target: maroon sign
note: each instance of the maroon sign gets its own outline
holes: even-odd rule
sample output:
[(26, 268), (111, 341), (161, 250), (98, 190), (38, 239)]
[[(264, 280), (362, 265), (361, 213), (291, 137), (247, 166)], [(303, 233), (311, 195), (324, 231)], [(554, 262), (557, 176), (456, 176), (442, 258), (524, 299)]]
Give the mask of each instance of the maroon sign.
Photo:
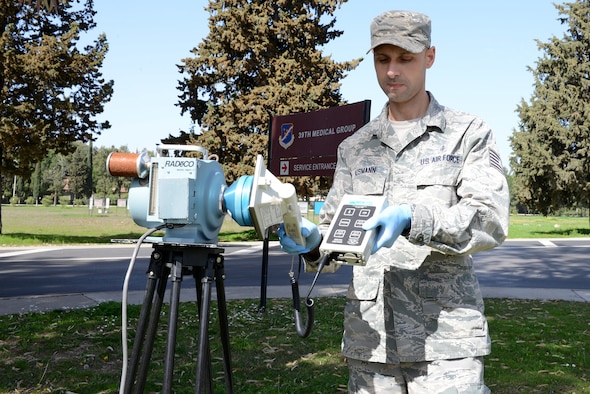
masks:
[(340, 142), (353, 133), (369, 121), (370, 113), (370, 100), (312, 112), (273, 117), (270, 136), (269, 170), (277, 176), (332, 176), (335, 170), (337, 149)]

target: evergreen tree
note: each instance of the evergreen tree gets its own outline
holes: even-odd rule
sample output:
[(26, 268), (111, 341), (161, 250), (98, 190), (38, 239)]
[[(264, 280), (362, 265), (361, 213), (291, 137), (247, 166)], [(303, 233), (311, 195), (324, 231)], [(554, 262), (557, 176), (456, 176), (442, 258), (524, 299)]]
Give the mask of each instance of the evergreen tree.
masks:
[(26, 2), (20, 3), (14, 0), (0, 0), (0, 176), (29, 175), (35, 163), (40, 161), (51, 149), (62, 154), (73, 150), (72, 142), (89, 140), (111, 125), (99, 122), (94, 117), (103, 112), (103, 105), (111, 99), (113, 82), (103, 80), (100, 69), (108, 48), (105, 34), (100, 35), (93, 43), (80, 48), (80, 35), (95, 28), (93, 4), (92, 0), (74, 0), (66, 2), (51, 2), (57, 7), (41, 8)]
[(518, 128), (511, 137), (512, 150), (511, 167), (514, 172), (514, 187), (515, 197), (527, 206), (544, 214), (555, 212), (561, 207), (588, 206), (590, 187), (590, 0), (581, 0), (556, 6), (560, 16), (558, 20), (568, 28), (561, 39), (554, 37), (547, 42), (537, 41), (538, 49), (544, 53), (538, 60), (536, 69), (529, 68), (535, 78), (534, 91), (529, 103), (523, 99), (517, 110), (520, 120)]
[(89, 148), (88, 145), (79, 142), (75, 144), (76, 150), (72, 153), (66, 156), (67, 167), (66, 172), (68, 189), (74, 201), (81, 197), (86, 197), (90, 196), (88, 180), (88, 175), (91, 171), (88, 165), (88, 152)]
[(178, 136), (174, 136), (170, 133), (168, 137), (161, 139), (162, 144), (177, 145), (185, 145), (194, 144), (196, 138), (195, 138), (194, 134), (185, 132), (180, 130), (180, 134)]
[(43, 8), (49, 11), (57, 10), (59, 3), (67, 3), (68, 0), (19, 0), (20, 5), (21, 4), (26, 4), (33, 5), (33, 3), (37, 10)]
[(45, 178), (48, 184), (48, 190), (53, 194), (53, 205), (57, 205), (59, 203), (59, 199), (63, 193), (65, 185), (68, 163), (67, 159), (63, 154), (51, 152), (48, 152), (49, 165), (45, 173)]
[(40, 202), (40, 198), (43, 194), (43, 184), (44, 186), (42, 175), (42, 166), (41, 162), (35, 163), (35, 168), (30, 179), (30, 188), (33, 199), (36, 206)]
[(218, 155), (229, 183), (241, 175), (253, 173), (256, 155), (267, 154), (268, 127), (271, 116), (311, 111), (344, 104), (340, 92), (340, 80), (358, 65), (360, 59), (338, 63), (322, 53), (321, 47), (343, 33), (333, 29), (335, 23), (334, 12), (345, 0), (289, 0), (267, 1), (245, 0), (209, 0), (209, 34), (192, 52), (195, 57), (183, 59), (179, 69), (185, 76), (178, 86), (181, 92), (179, 104), (182, 113), (189, 112), (193, 121), (198, 122), (203, 132), (195, 142)]

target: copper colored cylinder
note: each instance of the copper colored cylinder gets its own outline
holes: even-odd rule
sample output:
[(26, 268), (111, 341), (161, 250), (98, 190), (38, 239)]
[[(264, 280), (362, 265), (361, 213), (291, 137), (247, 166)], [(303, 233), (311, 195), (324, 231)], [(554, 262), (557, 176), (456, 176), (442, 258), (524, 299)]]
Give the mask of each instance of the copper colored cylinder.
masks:
[(140, 154), (138, 153), (133, 153), (113, 152), (108, 156), (106, 165), (108, 173), (112, 176), (132, 177), (145, 178), (147, 169), (145, 165), (147, 157), (145, 153)]

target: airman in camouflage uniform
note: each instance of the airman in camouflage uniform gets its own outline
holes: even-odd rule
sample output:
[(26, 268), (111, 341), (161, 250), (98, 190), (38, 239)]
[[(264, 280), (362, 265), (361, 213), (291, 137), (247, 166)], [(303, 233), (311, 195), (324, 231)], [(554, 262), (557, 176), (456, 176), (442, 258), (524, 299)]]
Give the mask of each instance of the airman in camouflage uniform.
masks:
[[(470, 254), (500, 245), (507, 235), (509, 216), (509, 194), (505, 176), (493, 134), (488, 125), (477, 117), (442, 106), (425, 89), (425, 72), (434, 62), (435, 49), (430, 46), (430, 19), (424, 14), (393, 10), (376, 17), (371, 26), (372, 47), (378, 80), (389, 99), (380, 115), (340, 144), (333, 184), (320, 214), (320, 233), (326, 232), (344, 194), (369, 195), (386, 195), (389, 206), (410, 205), (411, 225), (398, 237), (390, 248), (382, 247), (372, 254), (366, 265), (354, 267), (345, 309), (342, 351), (349, 361), (349, 393), (489, 393), (483, 381), (483, 356), (489, 354), (491, 349), (482, 297)], [(306, 258), (315, 257), (313, 251)]]
[(411, 229), (405, 237), (399, 237), (391, 248), (381, 248), (371, 256), (366, 266), (353, 268), (353, 278), (348, 291), (344, 325), (343, 354), (349, 358), (377, 363), (394, 364), (432, 360), (483, 356), (491, 351), (482, 298), (470, 254), (497, 246), (503, 241), (507, 233), (509, 210), (508, 189), (492, 133), (488, 126), (476, 117), (443, 107), (431, 96), (427, 114), (419, 120), (405, 138), (400, 140), (393, 131), (386, 106), (380, 115), (340, 145), (334, 182), (320, 216), (320, 230), (326, 232), (343, 194), (386, 195), (390, 206), (409, 202), (412, 207)]

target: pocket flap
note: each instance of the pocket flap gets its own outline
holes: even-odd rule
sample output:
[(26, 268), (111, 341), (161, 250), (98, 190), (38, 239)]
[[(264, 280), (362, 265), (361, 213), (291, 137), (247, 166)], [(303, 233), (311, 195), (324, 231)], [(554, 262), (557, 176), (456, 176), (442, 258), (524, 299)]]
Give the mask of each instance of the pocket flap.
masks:
[(383, 195), (386, 185), (387, 180), (389, 177), (389, 168), (384, 165), (369, 166), (371, 167), (356, 169), (353, 173), (352, 180), (353, 194), (372, 195)]
[(363, 301), (376, 300), (380, 287), (381, 279), (372, 277), (355, 276), (351, 282), (348, 289), (347, 297), (350, 299)]

